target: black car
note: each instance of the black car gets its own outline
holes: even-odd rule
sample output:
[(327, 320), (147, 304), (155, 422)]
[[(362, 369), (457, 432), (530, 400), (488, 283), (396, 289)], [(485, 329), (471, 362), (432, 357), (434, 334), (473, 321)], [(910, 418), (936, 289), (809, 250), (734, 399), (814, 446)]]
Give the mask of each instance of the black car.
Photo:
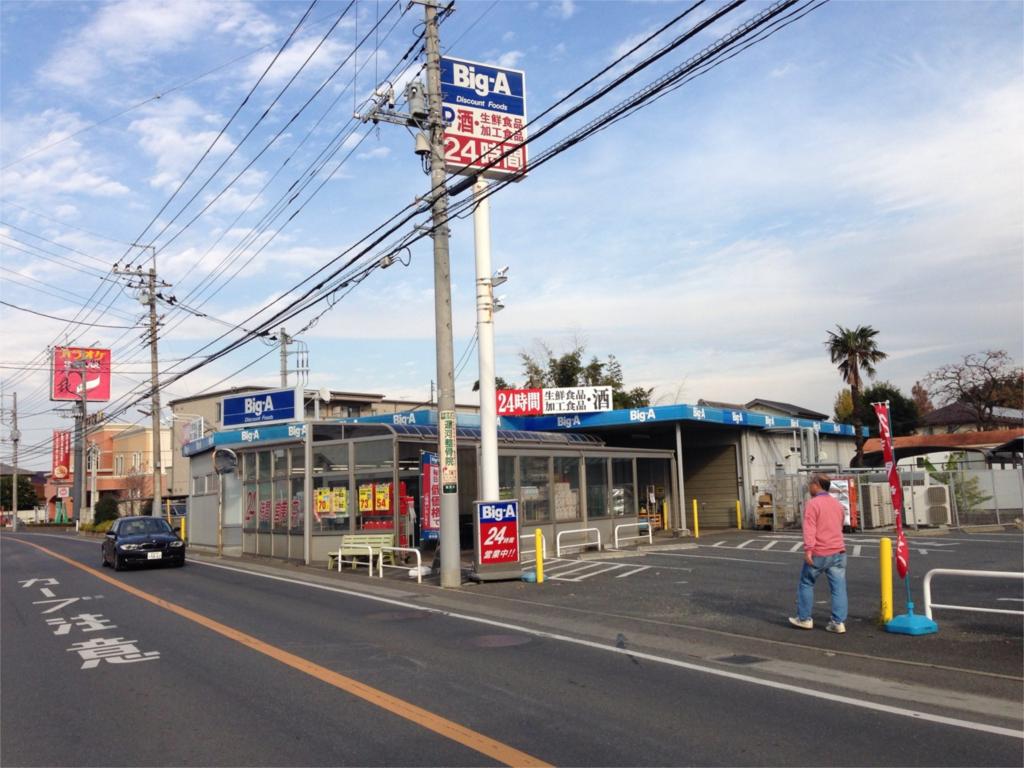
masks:
[(116, 570), (121, 570), (129, 565), (169, 563), (179, 567), (185, 564), (185, 543), (164, 519), (145, 516), (120, 518), (114, 521), (102, 544), (102, 564), (111, 566)]

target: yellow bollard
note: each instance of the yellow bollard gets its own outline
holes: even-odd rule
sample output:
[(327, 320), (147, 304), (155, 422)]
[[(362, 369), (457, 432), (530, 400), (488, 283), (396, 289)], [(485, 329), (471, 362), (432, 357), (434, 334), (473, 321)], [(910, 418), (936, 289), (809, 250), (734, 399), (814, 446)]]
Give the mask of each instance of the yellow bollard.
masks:
[(543, 536), (542, 532), (539, 528), (535, 530), (535, 543), (536, 565), (536, 583), (543, 583), (544, 578), (543, 571), (543, 561), (544, 557), (543, 548)]
[(693, 499), (693, 520), (694, 538), (699, 538), (699, 530), (698, 507), (698, 503), (697, 499)]
[(892, 569), (892, 543), (890, 539), (884, 537), (880, 540), (879, 561), (880, 585), (880, 621), (884, 624), (893, 619), (893, 592)]
[(187, 537), (186, 522), (187, 518), (183, 516), (180, 520), (180, 534), (182, 541), (187, 541)]
[(742, 529), (742, 521), (741, 504), (740, 500), (736, 500), (736, 519), (737, 529), (740, 530)]

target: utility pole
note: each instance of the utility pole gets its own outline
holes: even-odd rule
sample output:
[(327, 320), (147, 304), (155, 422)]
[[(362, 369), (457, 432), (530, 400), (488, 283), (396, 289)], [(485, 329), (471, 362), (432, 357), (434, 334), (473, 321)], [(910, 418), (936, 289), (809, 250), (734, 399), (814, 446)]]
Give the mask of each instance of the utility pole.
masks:
[(437, 369), (438, 451), (441, 479), (440, 550), (441, 587), (456, 588), (461, 586), (456, 425), (448, 221), (448, 199), (445, 164), (437, 0), (412, 0), (424, 6), (425, 15), (426, 85), (426, 106), (421, 82), (412, 81), (406, 88), (409, 115), (394, 111), (394, 95), (391, 89), (381, 95), (367, 116), (356, 116), (363, 121), (384, 122), (415, 128), (421, 131), (416, 137), (416, 154), (429, 159), (434, 267), (436, 363)]
[(71, 363), (71, 368), (76, 369), (79, 375), (80, 396), (74, 448), (74, 463), (75, 467), (73, 492), (74, 498), (74, 515), (77, 520), (84, 522), (85, 499), (87, 490), (87, 403), (88, 389), (87, 372), (88, 364), (86, 360), (78, 360)]
[(290, 339), (286, 332), (284, 327), (281, 327), (279, 331), (280, 355), (280, 367), (281, 387), (285, 389), (288, 385), (287, 381), (288, 375), (288, 344)]
[(121, 270), (115, 265), (113, 273), (137, 278), (140, 282), (132, 286), (141, 290), (140, 302), (149, 308), (149, 329), (148, 334), (150, 349), (151, 379), (152, 439), (152, 470), (153, 496), (151, 514), (155, 517), (163, 517), (161, 463), (160, 389), (159, 391), (157, 292), (157, 287), (170, 287), (170, 284), (157, 280), (156, 261), (156, 247), (151, 245), (132, 244), (136, 247), (152, 251), (150, 266), (147, 273), (142, 273), (141, 266), (135, 270)]
[(13, 400), (12, 411), (12, 419), (10, 436), (13, 448), (12, 489), (12, 505), (13, 513), (12, 528), (14, 532), (17, 532), (19, 527), (18, 510), (18, 446), (20, 439), (20, 432), (17, 421), (17, 394), (15, 391), (12, 396)]

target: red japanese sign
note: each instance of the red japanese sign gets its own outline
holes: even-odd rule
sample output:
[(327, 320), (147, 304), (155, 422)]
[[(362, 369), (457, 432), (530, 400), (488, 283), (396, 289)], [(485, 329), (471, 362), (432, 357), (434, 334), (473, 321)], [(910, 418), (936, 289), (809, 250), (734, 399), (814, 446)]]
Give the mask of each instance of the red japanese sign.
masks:
[(902, 513), (904, 501), (903, 495), (902, 482), (897, 469), (894, 453), (889, 406), (888, 402), (883, 403), (873, 403), (874, 408), (879, 425), (879, 435), (883, 450), (883, 457), (889, 482), (894, 514), (897, 539), (897, 545), (895, 555), (897, 570), (901, 578), (905, 578), (909, 569), (909, 550), (905, 537), (902, 525)]
[(88, 402), (105, 402), (110, 400), (111, 388), (111, 351), (106, 349), (67, 347), (55, 347), (53, 353), (51, 387), (50, 399), (56, 401), (80, 401), (83, 397), (83, 384), (85, 397)]
[(439, 534), (440, 524), (440, 508), (441, 502), (440, 469), (437, 453), (425, 452), (421, 456), (421, 487), (422, 491), (421, 504), (420, 535), (423, 540), (436, 540)]
[(514, 416), (539, 415), (544, 414), (542, 388), (534, 389), (507, 389), (497, 390), (496, 396), (497, 416)]
[(71, 441), (71, 431), (66, 431), (54, 430), (52, 437), (52, 464), (51, 475), (54, 480), (62, 480), (67, 479), (70, 475)]

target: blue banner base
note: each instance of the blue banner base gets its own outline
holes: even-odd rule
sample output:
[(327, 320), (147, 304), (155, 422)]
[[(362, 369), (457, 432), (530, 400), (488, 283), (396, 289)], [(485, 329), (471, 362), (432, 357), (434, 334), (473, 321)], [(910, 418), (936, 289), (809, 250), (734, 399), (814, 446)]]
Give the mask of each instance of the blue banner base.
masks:
[(897, 616), (884, 625), (886, 631), (892, 633), (916, 636), (937, 633), (938, 629), (937, 623), (923, 615), (918, 615), (911, 612)]

